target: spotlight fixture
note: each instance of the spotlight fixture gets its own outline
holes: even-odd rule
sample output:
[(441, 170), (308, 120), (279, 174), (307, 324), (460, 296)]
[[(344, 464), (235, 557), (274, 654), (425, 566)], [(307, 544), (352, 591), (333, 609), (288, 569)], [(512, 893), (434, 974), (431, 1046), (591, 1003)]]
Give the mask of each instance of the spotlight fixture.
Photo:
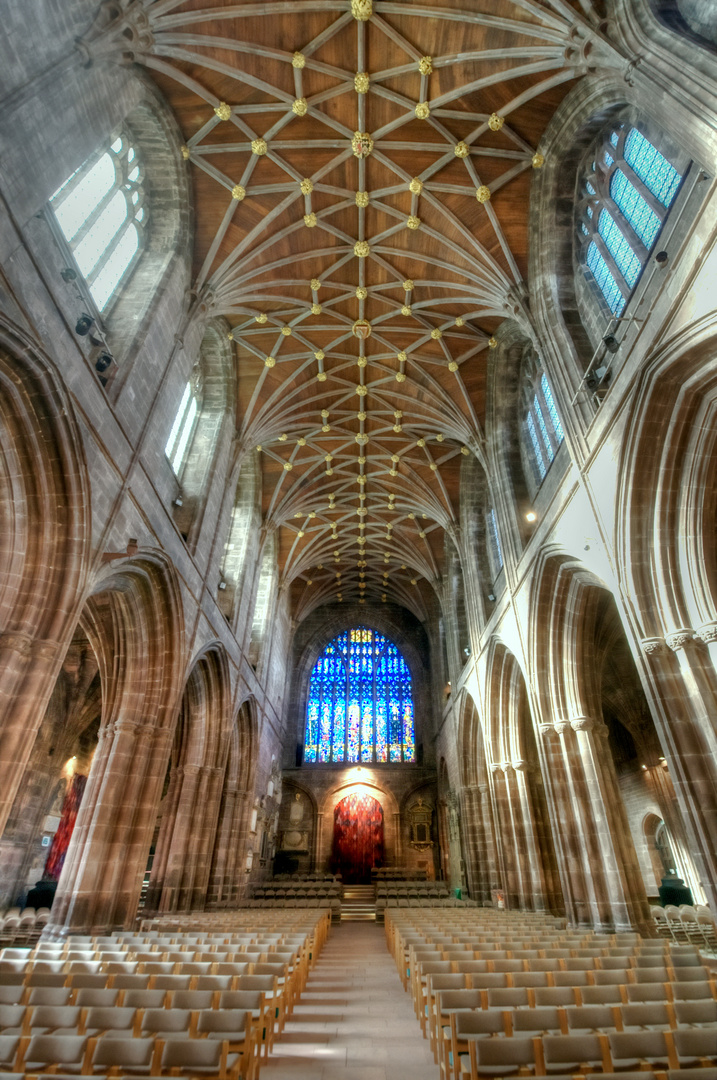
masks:
[(223, 591), (227, 589), (227, 584), (225, 580), (221, 579), (219, 582), (218, 586), (219, 590)]
[(537, 515), (535, 511), (531, 510), (525, 513), (525, 518), (529, 523), (534, 523), (537, 519)]
[(496, 598), (494, 594), (489, 592), (488, 596), (488, 600), (492, 602), (495, 602)]
[(75, 332), (80, 336), (86, 336), (95, 321), (93, 317), (86, 313), (82, 313), (78, 319), (75, 328)]
[(617, 353), (621, 343), (613, 334), (607, 334), (602, 340), (607, 350), (611, 353)]
[(178, 507), (182, 507), (183, 505), (183, 500), (181, 494), (174, 499), (174, 505)]

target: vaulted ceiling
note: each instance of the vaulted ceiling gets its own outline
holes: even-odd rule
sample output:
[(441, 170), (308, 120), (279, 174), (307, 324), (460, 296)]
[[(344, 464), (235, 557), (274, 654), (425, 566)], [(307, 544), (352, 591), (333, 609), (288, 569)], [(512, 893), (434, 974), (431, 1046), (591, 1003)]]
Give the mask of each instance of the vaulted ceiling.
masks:
[(184, 134), (195, 194), (195, 285), (230, 322), (237, 360), (239, 437), (246, 450), (261, 456), (265, 524), (276, 531), (280, 567), (297, 619), (327, 599), (400, 602), (424, 619), (445, 559), (445, 536), (458, 522), (459, 473), (463, 455), (480, 451), (488, 359), (493, 331), (522, 301), (527, 259), (529, 194), (533, 170), (542, 166), (541, 136), (556, 108), (582, 69), (581, 42), (596, 34), (598, 14), (587, 0), (439, 0), (427, 6), (402, 0), (273, 0), (233, 3), (228, 0), (157, 0), (147, 5), (153, 36), (151, 52), (143, 58), (177, 115)]

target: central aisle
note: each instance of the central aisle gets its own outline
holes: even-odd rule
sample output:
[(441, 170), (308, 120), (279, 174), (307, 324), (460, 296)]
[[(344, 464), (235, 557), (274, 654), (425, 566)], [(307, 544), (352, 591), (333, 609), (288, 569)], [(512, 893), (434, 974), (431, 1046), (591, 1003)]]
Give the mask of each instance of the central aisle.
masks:
[(439, 1072), (413, 1011), (409, 995), (403, 991), (395, 966), (386, 946), (384, 928), (374, 923), (345, 922), (334, 928), (310, 976), (307, 987), (260, 1074), (268, 1080), (297, 1080), (301, 1078), (321, 1080), (438, 1080)]

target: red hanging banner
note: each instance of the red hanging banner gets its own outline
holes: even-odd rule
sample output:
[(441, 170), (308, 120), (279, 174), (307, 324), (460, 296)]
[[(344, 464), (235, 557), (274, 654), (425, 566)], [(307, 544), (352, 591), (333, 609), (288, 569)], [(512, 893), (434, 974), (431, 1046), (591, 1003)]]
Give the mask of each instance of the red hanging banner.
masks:
[(369, 883), (371, 879), (371, 868), (383, 866), (384, 849), (383, 826), (383, 811), (379, 802), (368, 794), (353, 794), (345, 797), (336, 807), (334, 813), (334, 829), (331, 868), (334, 873), (341, 873), (344, 883)]

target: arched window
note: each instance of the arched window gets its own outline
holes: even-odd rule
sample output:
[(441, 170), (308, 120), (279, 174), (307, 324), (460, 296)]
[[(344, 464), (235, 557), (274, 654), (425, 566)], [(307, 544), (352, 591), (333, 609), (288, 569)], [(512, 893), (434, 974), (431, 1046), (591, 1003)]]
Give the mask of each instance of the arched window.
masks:
[(186, 385), (165, 449), (165, 453), (175, 474), (179, 476), (185, 460), (191, 437), (194, 431), (201, 408), (201, 398), (202, 382), (201, 369), (199, 365), (195, 365), (192, 376)]
[(530, 354), (523, 366), (523, 390), (524, 420), (527, 437), (523, 441), (533, 478), (538, 487), (543, 480), (564, 438), (564, 433), (549, 383), (545, 374), (534, 355)]
[(503, 560), (495, 508), (491, 508), (486, 515), (486, 531), (488, 546), (489, 561), (492, 573), (493, 580), (498, 577), (503, 567)]
[(415, 735), (411, 677), (409, 669), (396, 646), (382, 634), (365, 627), (359, 627), (342, 633), (327, 645), (315, 664), (311, 676), (307, 706), (304, 757), (305, 762), (415, 762)]
[(127, 279), (141, 253), (147, 216), (143, 187), (143, 172), (141, 163), (126, 134), (120, 133), (105, 152), (88, 160), (51, 197), (50, 204), (55, 220), (89, 289), (90, 294), (99, 312), (103, 312)]
[(612, 126), (598, 147), (583, 178), (579, 206), (579, 237), (584, 265), (589, 269), (607, 305), (614, 316), (621, 314), (655, 243), (682, 180), (682, 175), (637, 128), (626, 123), (619, 123)]

